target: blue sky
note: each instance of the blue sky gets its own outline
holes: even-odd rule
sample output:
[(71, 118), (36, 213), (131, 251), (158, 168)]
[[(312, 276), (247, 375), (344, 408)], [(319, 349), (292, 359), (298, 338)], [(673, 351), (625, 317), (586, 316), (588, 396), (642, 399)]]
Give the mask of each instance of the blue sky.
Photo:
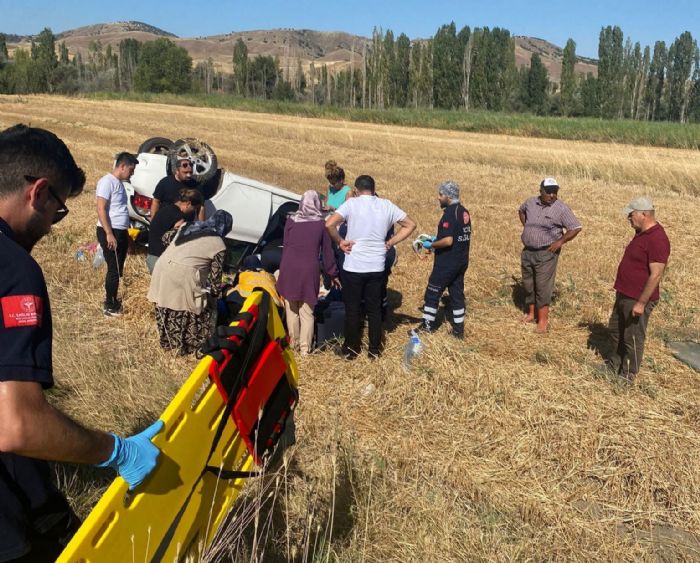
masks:
[(598, 34), (603, 25), (620, 25), (625, 36), (651, 47), (656, 40), (664, 40), (669, 43), (684, 31), (690, 31), (695, 39), (700, 39), (700, 0), (657, 0), (653, 2), (626, 0), (549, 1), (539, 0), (506, 1), (502, 0), (461, 1), (439, 0), (392, 0), (388, 1), (352, 0), (337, 2), (314, 0), (259, 0), (245, 1), (203, 0), (199, 2), (172, 0), (161, 2), (122, 0), (114, 2), (93, 2), (73, 0), (0, 0), (0, 33), (33, 34), (48, 26), (56, 33), (79, 26), (116, 21), (133, 20), (142, 21), (184, 37), (203, 36), (244, 30), (281, 28), (304, 28), (325, 31), (344, 31), (369, 37), (374, 26), (393, 30), (396, 36), (403, 31), (411, 38), (432, 36), (438, 27), (453, 20), (460, 29), (463, 25), (507, 28), (512, 34), (540, 37), (563, 47), (569, 37), (576, 41), (578, 55), (597, 57)]

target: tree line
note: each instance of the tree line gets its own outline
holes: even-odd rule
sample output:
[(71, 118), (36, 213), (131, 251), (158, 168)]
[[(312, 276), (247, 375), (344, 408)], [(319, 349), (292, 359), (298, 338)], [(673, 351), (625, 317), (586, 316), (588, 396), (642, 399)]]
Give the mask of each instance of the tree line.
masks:
[(212, 59), (194, 64), (186, 50), (165, 38), (144, 42), (124, 38), (115, 49), (96, 40), (90, 43), (84, 56), (80, 52), (71, 58), (64, 43), (57, 45), (55, 35), (47, 27), (32, 41), (29, 50), (18, 49), (9, 58), (5, 37), (0, 33), (0, 93), (51, 93), (70, 94), (89, 91), (120, 91), (225, 94), (256, 98), (311, 102), (317, 104), (374, 109), (401, 108), (512, 111), (549, 115), (700, 122), (700, 51), (690, 32), (684, 32), (668, 46), (662, 40), (645, 47), (626, 38), (618, 25), (600, 29), (597, 75), (576, 73), (576, 43), (570, 38), (564, 47), (560, 82), (552, 81), (540, 56), (534, 52), (528, 67), (515, 68), (515, 39), (506, 28), (457, 28), (454, 22), (441, 26), (432, 38), (411, 41), (403, 32), (397, 38), (391, 30), (374, 29), (370, 42), (362, 45), (360, 50), (352, 49), (352, 61), (341, 70), (312, 62), (306, 70), (298, 58), (294, 64), (288, 56), (284, 68), (275, 56), (250, 56), (246, 44), (238, 38), (231, 54), (231, 73), (215, 69)]

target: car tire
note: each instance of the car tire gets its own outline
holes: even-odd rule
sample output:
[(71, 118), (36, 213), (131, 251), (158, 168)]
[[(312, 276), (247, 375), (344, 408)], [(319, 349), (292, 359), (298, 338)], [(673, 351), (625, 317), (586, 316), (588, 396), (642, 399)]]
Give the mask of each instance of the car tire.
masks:
[(161, 137), (154, 137), (148, 139), (142, 143), (138, 149), (138, 153), (162, 154), (167, 155), (172, 151), (174, 144), (172, 140)]
[(178, 157), (185, 155), (191, 159), (193, 164), (193, 179), (199, 184), (203, 184), (209, 181), (216, 175), (218, 168), (218, 161), (216, 155), (211, 147), (207, 144), (197, 139), (190, 138), (176, 140), (169, 154), (168, 163), (168, 173), (173, 175), (177, 166)]

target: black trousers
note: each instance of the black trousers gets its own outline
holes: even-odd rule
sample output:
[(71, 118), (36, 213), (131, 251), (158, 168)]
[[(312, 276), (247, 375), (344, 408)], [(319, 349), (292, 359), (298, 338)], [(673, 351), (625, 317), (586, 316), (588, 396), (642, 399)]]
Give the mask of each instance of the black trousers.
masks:
[(423, 313), (424, 320), (434, 324), (438, 310), (440, 298), (446, 289), (448, 290), (452, 312), (452, 323), (454, 334), (460, 336), (464, 333), (465, 302), (464, 291), (464, 277), (469, 264), (444, 265), (435, 263), (425, 291)]
[(383, 271), (377, 272), (359, 273), (342, 270), (341, 275), (343, 301), (345, 305), (345, 321), (344, 332), (345, 342), (343, 348), (344, 353), (352, 355), (359, 354), (361, 347), (361, 333), (363, 322), (363, 305), (368, 321), (369, 353), (378, 356), (381, 352), (382, 330), (381, 308), (382, 302), (382, 287), (386, 277)]
[(107, 266), (107, 273), (105, 279), (105, 306), (112, 307), (117, 304), (117, 296), (119, 284), (119, 278), (123, 275), (123, 271), (129, 243), (128, 231), (124, 229), (112, 229), (117, 242), (117, 246), (116, 250), (108, 250), (106, 233), (102, 227), (98, 226), (96, 229), (97, 238), (102, 248)]

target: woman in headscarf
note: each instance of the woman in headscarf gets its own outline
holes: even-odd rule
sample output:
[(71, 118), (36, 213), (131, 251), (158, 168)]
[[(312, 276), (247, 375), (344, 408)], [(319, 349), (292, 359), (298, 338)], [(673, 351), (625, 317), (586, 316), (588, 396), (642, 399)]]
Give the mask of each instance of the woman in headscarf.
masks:
[(285, 298), (287, 325), (293, 349), (304, 354), (311, 353), (314, 331), (313, 309), (317, 302), (320, 284), (320, 267), (319, 256), (321, 256), (325, 272), (337, 282), (338, 273), (330, 237), (326, 230), (319, 195), (315, 190), (309, 190), (303, 194), (298, 211), (290, 216), (285, 225), (282, 259), (277, 287), (279, 294)]
[(223, 238), (232, 228), (232, 217), (227, 211), (219, 210), (208, 219), (185, 224), (176, 231), (173, 238), (155, 265), (147, 298), (156, 305), (156, 319), (162, 348), (176, 350), (182, 355), (195, 352), (208, 337), (213, 326), (213, 314), (216, 310), (216, 302), (220, 289), (226, 247)]

